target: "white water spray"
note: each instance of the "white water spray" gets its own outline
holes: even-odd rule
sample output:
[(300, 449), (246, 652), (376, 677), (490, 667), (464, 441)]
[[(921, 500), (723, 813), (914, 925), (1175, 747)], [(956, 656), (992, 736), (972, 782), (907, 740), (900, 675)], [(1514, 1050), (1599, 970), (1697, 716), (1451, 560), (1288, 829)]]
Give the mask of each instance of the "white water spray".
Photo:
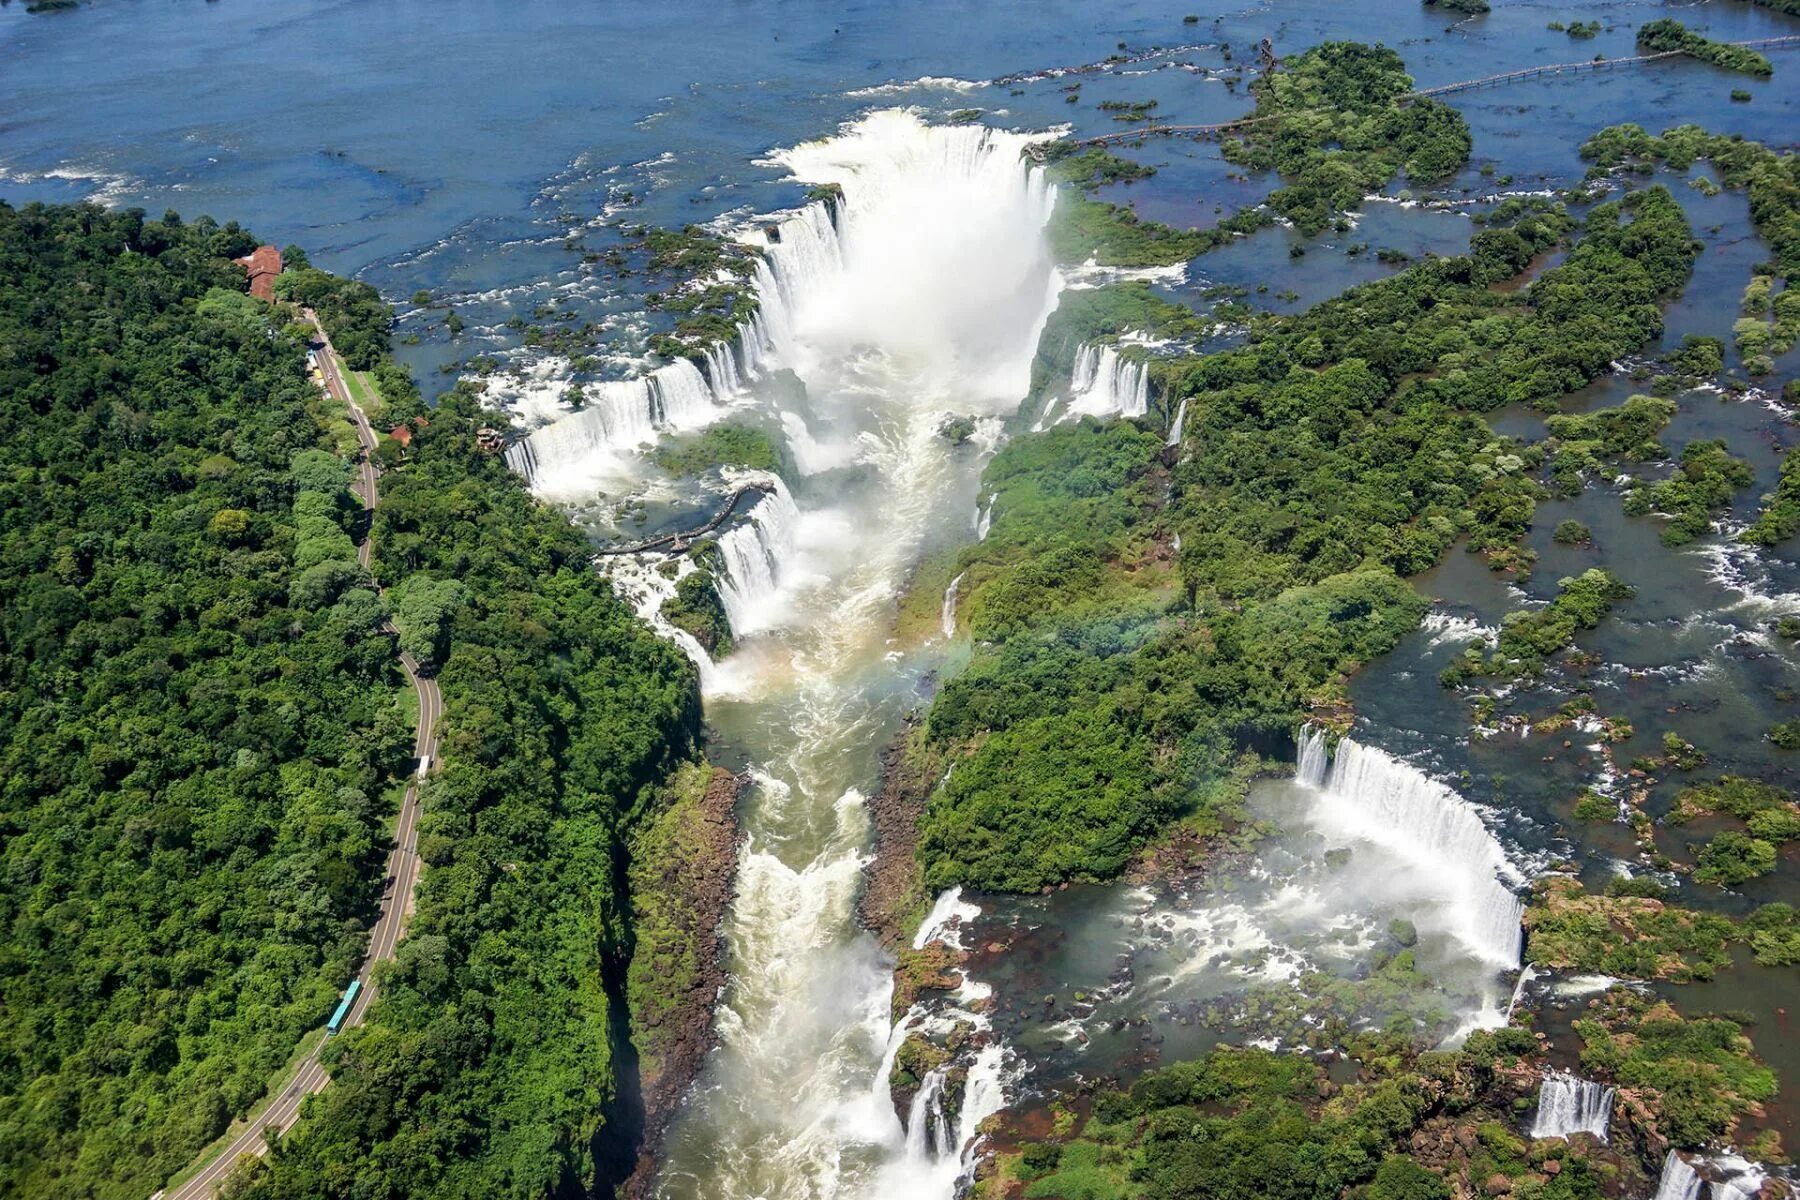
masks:
[(1566, 1137), (1582, 1132), (1593, 1134), (1603, 1141), (1607, 1140), (1615, 1091), (1613, 1087), (1565, 1073), (1554, 1073), (1546, 1076), (1541, 1085), (1537, 1111), (1530, 1133), (1533, 1138)]
[[(724, 415), (721, 404), (731, 396), (717, 397), (700, 369), (688, 359), (679, 359), (643, 377), (587, 385), (581, 409), (536, 429), (506, 450), (506, 463), (526, 478), (536, 493), (552, 499), (581, 499), (599, 482), (622, 472), (624, 463), (643, 446), (653, 443), (665, 432), (698, 429)], [(727, 361), (731, 353), (726, 349), (719, 351)]]
[(725, 572), (718, 582), (718, 591), (736, 638), (767, 630), (782, 619), (782, 587), (792, 574), (802, 514), (779, 477), (770, 477), (774, 489), (751, 509), (749, 519), (730, 529), (717, 541)]
[(946, 639), (954, 638), (956, 631), (956, 610), (957, 592), (964, 575), (960, 573), (947, 584), (942, 604), (941, 619), (941, 632)]
[(1311, 726), (1300, 733), (1297, 781), (1321, 793), (1314, 817), (1324, 831), (1374, 843), (1398, 855), (1415, 870), (1422, 894), (1443, 904), (1449, 931), (1489, 964), (1506, 969), (1518, 968), (1522, 941), (1523, 904), (1502, 880), (1515, 875), (1499, 844), (1468, 801), (1415, 768), (1379, 750), (1365, 747), (1347, 737), (1340, 740), (1334, 759), (1327, 755), (1324, 731)]
[(1122, 356), (1113, 345), (1096, 346), (1084, 343), (1078, 350), (1071, 380), (1072, 403), (1065, 416), (1091, 415), (1097, 417), (1113, 416), (1138, 417), (1148, 412), (1148, 371), (1144, 363)]
[(1672, 1148), (1666, 1154), (1658, 1184), (1653, 1200), (1699, 1200), (1703, 1181), (1701, 1177), (1687, 1161)]
[(807, 391), (783, 427), (807, 433), (797, 497), (778, 490), (719, 540), (728, 578), (720, 590), (735, 632), (757, 635), (733, 657), (759, 663), (754, 702), (712, 707), (707, 716), (746, 747), (773, 785), (758, 786), (742, 817), (750, 840), (726, 930), (732, 983), (719, 1011), (720, 1046), (669, 1138), (660, 1192), (671, 1200), (758, 1200), (777, 1197), (949, 1200), (968, 1165), (974, 1123), (1001, 1104), (1003, 1048), (986, 1043), (970, 1064), (959, 1102), (950, 1073), (924, 1083), (904, 1121), (887, 1093), (895, 1058), (921, 1012), (893, 1019), (891, 963), (854, 923), (853, 908), (869, 824), (851, 789), (867, 785), (912, 693), (886, 645), (895, 602), (930, 533), (963, 526), (976, 455), (958, 454), (938, 432), (945, 411), (990, 418), (1011, 413), (1027, 391), (1037, 341), (1060, 287), (1042, 233), (1056, 196), (1040, 172), (1020, 160), (1026, 137), (969, 126), (931, 129), (910, 112), (875, 113), (831, 138), (774, 154), (803, 183), (840, 186), (842, 194), (745, 231), (763, 252), (756, 276), (758, 315), (745, 325), (740, 374), (789, 367)]

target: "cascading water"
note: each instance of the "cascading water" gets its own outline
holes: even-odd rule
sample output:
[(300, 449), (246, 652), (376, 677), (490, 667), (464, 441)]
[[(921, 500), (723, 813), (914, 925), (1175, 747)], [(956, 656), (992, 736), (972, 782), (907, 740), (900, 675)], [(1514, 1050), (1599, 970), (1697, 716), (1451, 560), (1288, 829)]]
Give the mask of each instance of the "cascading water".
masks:
[(1466, 800), (1415, 768), (1379, 750), (1362, 746), (1349, 737), (1340, 740), (1334, 758), (1327, 754), (1324, 731), (1312, 726), (1300, 732), (1296, 781), (1321, 794), (1313, 818), (1327, 832), (1380, 845), (1415, 867), (1424, 894), (1445, 906), (1448, 930), (1489, 964), (1508, 969), (1518, 968), (1522, 943), (1523, 904), (1502, 880), (1515, 874), (1493, 834)]
[[(1759, 1195), (1770, 1178), (1770, 1173), (1763, 1165), (1731, 1152), (1709, 1155), (1704, 1161), (1709, 1174), (1713, 1177), (1710, 1187), (1710, 1200), (1751, 1200)], [(1783, 1190), (1791, 1197), (1796, 1192), (1790, 1181)]]
[(781, 590), (784, 576), (790, 571), (802, 516), (787, 489), (777, 477), (770, 476), (774, 489), (751, 509), (749, 519), (726, 532), (718, 541), (725, 574), (716, 584), (735, 637), (764, 631), (782, 619)]
[(1568, 1137), (1576, 1133), (1591, 1133), (1603, 1141), (1607, 1140), (1615, 1091), (1613, 1087), (1564, 1073), (1554, 1073), (1546, 1076), (1541, 1085), (1537, 1110), (1530, 1133), (1533, 1138)]
[(887, 644), (895, 603), (928, 538), (965, 537), (980, 456), (960, 453), (937, 432), (947, 411), (982, 418), (1010, 414), (1027, 392), (1036, 343), (1060, 288), (1042, 232), (1056, 196), (1040, 172), (1020, 160), (1027, 137), (970, 126), (930, 128), (909, 112), (874, 113), (833, 137), (772, 156), (803, 183), (841, 187), (841, 196), (754, 226), (742, 235), (762, 250), (755, 279), (759, 309), (741, 332), (740, 379), (785, 366), (805, 385), (804, 401), (783, 398), (779, 420), (802, 475), (764, 499), (719, 540), (725, 565), (720, 591), (735, 633), (756, 633), (729, 661), (754, 675), (742, 692), (709, 698), (707, 721), (761, 771), (740, 815), (748, 841), (725, 934), (732, 983), (718, 1010), (719, 1047), (668, 1137), (658, 1192), (671, 1200), (860, 1197), (949, 1200), (969, 1163), (976, 1123), (1004, 1102), (1003, 1048), (986, 1041), (919, 1091), (908, 1113), (895, 1113), (888, 1078), (909, 1031), (938, 1028), (946, 1014), (892, 1013), (892, 962), (855, 922), (853, 908), (870, 826), (859, 792), (879, 776), (879, 749), (899, 730), (926, 662), (907, 662)]
[(586, 385), (581, 409), (536, 429), (506, 451), (507, 464), (525, 476), (535, 491), (549, 498), (577, 498), (619, 467), (622, 457), (656, 440), (662, 432), (697, 429), (722, 416), (721, 404), (730, 394), (718, 398), (696, 364), (681, 358), (644, 377)]
[(1179, 404), (1175, 418), (1172, 424), (1165, 443), (1166, 447), (1171, 448), (1179, 447), (1181, 443), (1183, 430), (1188, 407), (1188, 400), (1184, 397)]
[(956, 630), (956, 602), (958, 588), (964, 576), (960, 573), (948, 583), (944, 594), (941, 613), (941, 630), (946, 639), (954, 638)]
[(1145, 364), (1125, 357), (1112, 345), (1096, 346), (1084, 343), (1078, 350), (1071, 381), (1072, 403), (1065, 416), (1089, 415), (1099, 417), (1115, 415), (1130, 417), (1144, 416), (1148, 410), (1148, 373)]
[[(707, 365), (706, 377), (714, 395), (723, 399), (731, 399), (743, 391), (743, 383), (738, 370), (735, 350), (730, 344), (716, 343), (706, 349), (705, 356)], [(747, 335), (740, 328), (739, 341), (745, 340)]]
[(1676, 1151), (1672, 1149), (1666, 1153), (1654, 1200), (1699, 1200), (1703, 1182), (1702, 1178), (1687, 1161)]

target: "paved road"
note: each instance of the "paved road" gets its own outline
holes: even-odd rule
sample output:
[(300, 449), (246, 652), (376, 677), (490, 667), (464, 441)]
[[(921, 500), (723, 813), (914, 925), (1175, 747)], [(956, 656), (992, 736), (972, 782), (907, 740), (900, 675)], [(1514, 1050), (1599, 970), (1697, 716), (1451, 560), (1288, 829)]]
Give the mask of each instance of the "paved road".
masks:
[[(392, 958), (411, 910), (420, 864), (416, 851), (419, 808), (419, 783), (436, 758), (436, 728), (442, 712), (442, 696), (434, 680), (421, 676), (413, 656), (400, 650), (399, 660), (420, 703), (415, 750), (418, 767), (405, 791), (388, 860), (378, 919), (371, 930), (367, 954), (357, 976), (364, 984), (342, 1027), (360, 1025), (374, 996), (373, 967)], [(244, 1155), (262, 1155), (267, 1149), (265, 1134), (281, 1135), (296, 1122), (303, 1099), (324, 1089), (330, 1079), (318, 1059), (324, 1043), (305, 1058), (291, 1083), (208, 1166), (173, 1192), (157, 1194), (165, 1200), (207, 1200)], [(344, 381), (339, 360), (314, 312), (305, 310), (323, 345), (317, 360), (328, 391), (350, 410), (362, 449), (356, 492), (371, 511), (378, 503), (377, 473), (371, 460), (376, 442), (366, 414), (356, 405)], [(366, 536), (358, 549), (359, 562), (368, 567), (371, 545)]]

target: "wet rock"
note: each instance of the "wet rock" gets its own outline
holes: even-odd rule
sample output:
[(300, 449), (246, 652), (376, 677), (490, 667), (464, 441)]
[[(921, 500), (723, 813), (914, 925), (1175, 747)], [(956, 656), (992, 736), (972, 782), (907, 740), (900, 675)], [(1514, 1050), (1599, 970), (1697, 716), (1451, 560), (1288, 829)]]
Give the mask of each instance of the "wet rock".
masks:
[(918, 736), (916, 717), (910, 717), (908, 727), (882, 752), (882, 788), (869, 800), (868, 809), (874, 830), (873, 856), (864, 873), (865, 885), (856, 910), (860, 922), (890, 948), (905, 942), (912, 930), (901, 927), (928, 903), (917, 861), (918, 826), (924, 810), (925, 801), (942, 769), (930, 747)]
[(733, 896), (740, 841), (734, 811), (750, 779), (715, 769), (699, 802), (698, 818), (690, 828), (698, 834), (685, 843), (681, 854), (668, 857), (661, 867), (662, 877), (646, 885), (673, 898), (672, 907), (680, 913), (683, 935), (692, 941), (697, 970), (674, 1004), (637, 1012), (633, 1040), (638, 1044), (644, 1125), (635, 1171), (620, 1189), (626, 1200), (648, 1196), (659, 1163), (662, 1138), (683, 1094), (716, 1043), (715, 1004), (726, 983), (721, 926)]

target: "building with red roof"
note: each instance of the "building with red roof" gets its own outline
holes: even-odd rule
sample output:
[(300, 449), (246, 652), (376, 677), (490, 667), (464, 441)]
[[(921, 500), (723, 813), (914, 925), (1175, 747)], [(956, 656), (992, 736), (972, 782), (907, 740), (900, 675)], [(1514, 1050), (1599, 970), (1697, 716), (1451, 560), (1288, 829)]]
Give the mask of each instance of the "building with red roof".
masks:
[(234, 260), (246, 269), (249, 276), (249, 289), (251, 296), (271, 303), (275, 298), (273, 288), (274, 279), (283, 271), (283, 261), (280, 251), (273, 245), (260, 246), (250, 255)]

